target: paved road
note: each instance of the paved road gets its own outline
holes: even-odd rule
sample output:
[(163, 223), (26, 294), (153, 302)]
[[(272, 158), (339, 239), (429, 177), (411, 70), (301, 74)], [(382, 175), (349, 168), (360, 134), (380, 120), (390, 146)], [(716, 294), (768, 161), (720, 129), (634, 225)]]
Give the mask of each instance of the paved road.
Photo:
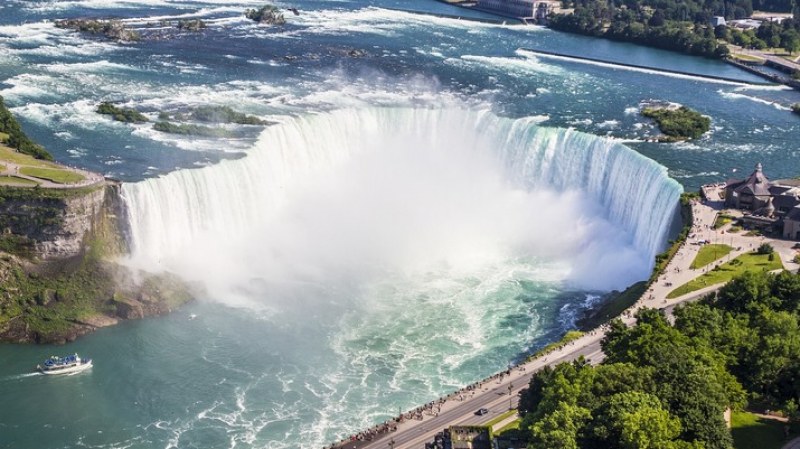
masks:
[[(515, 408), (518, 402), (519, 392), (528, 385), (533, 374), (545, 365), (574, 360), (583, 355), (593, 363), (599, 363), (603, 358), (600, 346), (601, 335), (597, 334), (582, 345), (563, 354), (537, 360), (527, 365), (525, 373), (515, 369), (511, 377), (498, 382), (493, 380), (484, 384), (480, 392), (473, 396), (468, 393), (464, 401), (449, 400), (443, 407), (438, 416), (428, 416), (422, 421), (413, 421), (401, 423), (397, 431), (371, 442), (353, 443), (343, 446), (345, 448), (374, 449), (378, 448), (385, 449), (390, 447), (389, 442), (394, 441), (394, 449), (423, 448), (425, 443), (433, 440), (436, 433), (454, 425), (465, 425), (484, 424), (509, 410), (509, 405)], [(490, 412), (482, 417), (474, 414), (479, 408), (487, 408)], [(513, 385), (509, 396), (509, 384)]]

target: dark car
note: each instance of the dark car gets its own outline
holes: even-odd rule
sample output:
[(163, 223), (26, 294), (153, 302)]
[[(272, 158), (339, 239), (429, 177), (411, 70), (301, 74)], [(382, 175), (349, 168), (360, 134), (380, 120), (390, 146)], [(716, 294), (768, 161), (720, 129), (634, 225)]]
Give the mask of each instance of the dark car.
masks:
[(480, 408), (474, 413), (479, 416), (489, 413), (489, 410), (486, 408)]

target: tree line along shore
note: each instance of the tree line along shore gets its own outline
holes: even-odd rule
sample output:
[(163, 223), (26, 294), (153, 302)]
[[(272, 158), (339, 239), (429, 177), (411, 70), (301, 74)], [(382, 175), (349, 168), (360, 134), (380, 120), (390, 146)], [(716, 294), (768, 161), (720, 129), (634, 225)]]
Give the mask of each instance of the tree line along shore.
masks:
[[(755, 49), (784, 48), (789, 55), (800, 51), (800, 22), (796, 2), (783, 0), (736, 0), (732, 1), (666, 0), (563, 0), (562, 6), (573, 11), (568, 14), (553, 14), (548, 19), (548, 26), (558, 30), (641, 44), (684, 53), (714, 58), (724, 58), (730, 55), (727, 43)], [(729, 20), (744, 19), (752, 16), (754, 9), (769, 12), (795, 14), (778, 21), (764, 20), (758, 28), (741, 29), (720, 24), (715, 26), (712, 20), (722, 18)]]

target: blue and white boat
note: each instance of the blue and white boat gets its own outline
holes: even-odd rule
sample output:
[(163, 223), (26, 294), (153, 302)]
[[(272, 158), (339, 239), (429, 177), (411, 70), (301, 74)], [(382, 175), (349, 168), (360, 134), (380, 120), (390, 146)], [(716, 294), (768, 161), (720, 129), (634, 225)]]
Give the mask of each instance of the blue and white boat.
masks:
[(82, 358), (78, 356), (78, 353), (64, 357), (52, 356), (44, 361), (42, 365), (37, 365), (37, 370), (46, 375), (65, 374), (71, 374), (80, 372), (92, 367), (92, 360), (89, 358)]

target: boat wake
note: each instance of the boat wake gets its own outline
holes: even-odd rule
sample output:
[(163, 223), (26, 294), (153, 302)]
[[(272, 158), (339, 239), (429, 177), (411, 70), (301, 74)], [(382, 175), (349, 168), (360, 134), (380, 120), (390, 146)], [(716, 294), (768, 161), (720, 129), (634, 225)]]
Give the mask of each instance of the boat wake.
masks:
[(37, 372), (33, 372), (31, 373), (27, 373), (7, 376), (0, 378), (0, 382), (19, 380), (27, 378), (32, 377), (42, 376), (44, 374)]

